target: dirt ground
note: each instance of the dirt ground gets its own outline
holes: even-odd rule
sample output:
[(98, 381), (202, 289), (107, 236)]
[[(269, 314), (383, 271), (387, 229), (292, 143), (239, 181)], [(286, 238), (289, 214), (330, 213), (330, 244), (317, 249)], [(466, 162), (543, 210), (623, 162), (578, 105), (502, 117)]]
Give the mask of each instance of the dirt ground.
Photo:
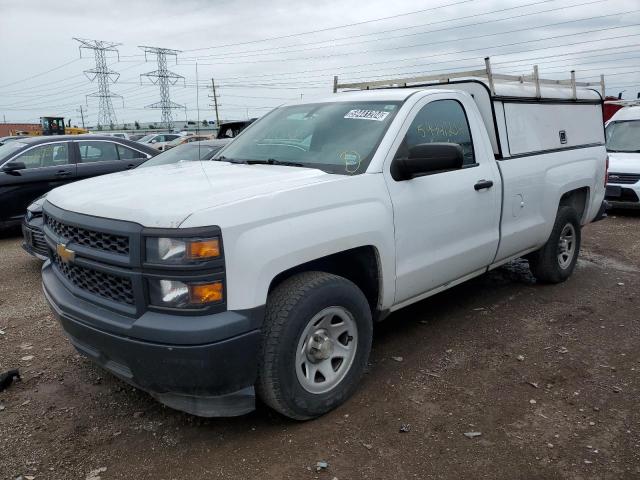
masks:
[[(146, 394), (131, 388), (76, 354), (50, 314), (40, 289), (40, 262), (23, 253), (14, 234), (0, 240), (0, 331), (0, 371), (18, 367), (24, 378), (0, 394), (0, 479), (187, 479), (483, 479), (640, 479), (640, 215), (617, 212), (611, 218), (583, 229), (583, 252), (574, 276), (561, 286), (536, 286), (524, 262), (517, 262), (397, 313), (377, 327), (370, 367), (357, 394), (342, 407), (315, 421), (296, 424), (262, 407), (250, 415), (229, 419), (200, 419), (161, 406)], [(328, 468), (316, 471), (318, 461), (328, 462)], [(469, 439), (468, 432), (482, 433)]]

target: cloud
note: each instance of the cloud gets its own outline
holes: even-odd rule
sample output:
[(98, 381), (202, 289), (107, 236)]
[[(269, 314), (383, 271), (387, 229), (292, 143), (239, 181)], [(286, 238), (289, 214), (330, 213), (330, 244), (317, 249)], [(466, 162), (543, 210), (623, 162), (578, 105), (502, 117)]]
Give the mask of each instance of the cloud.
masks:
[[(146, 59), (138, 44), (180, 49), (177, 65), (170, 58), (168, 68), (185, 77), (185, 87), (179, 84), (171, 88), (172, 101), (185, 105), (187, 110), (173, 112), (177, 119), (195, 118), (199, 107), (201, 118), (214, 119), (208, 95), (211, 78), (217, 79), (222, 116), (228, 119), (258, 116), (288, 99), (311, 99), (330, 94), (334, 75), (353, 80), (439, 72), (481, 67), (483, 57), (490, 54), (497, 70), (509, 73), (528, 73), (536, 62), (543, 76), (568, 78), (570, 69), (575, 66), (579, 78), (595, 81), (601, 72), (607, 73), (608, 94), (626, 89), (633, 98), (640, 85), (637, 63), (640, 52), (640, 28), (640, 16), (639, 12), (624, 13), (639, 9), (636, 1), (510, 0), (440, 0), (436, 3), (410, 0), (392, 2), (386, 0), (305, 2), (286, 0), (263, 2), (244, 0), (229, 2), (199, 0), (171, 1), (112, 1), (98, 4), (73, 0), (65, 2), (3, 2), (0, 23), (0, 112), (12, 121), (36, 121), (40, 115), (56, 113), (79, 122), (77, 109), (96, 88), (81, 72), (94, 67), (93, 58), (85, 51), (80, 59), (41, 77), (30, 77), (79, 58), (78, 44), (71, 37), (81, 37), (119, 42), (120, 61), (110, 53), (108, 64), (122, 75), (110, 90), (123, 96), (124, 102), (113, 100), (118, 121), (158, 121), (161, 112), (143, 108), (159, 100), (158, 87), (140, 79), (140, 74), (157, 69), (154, 58)], [(97, 99), (88, 99), (88, 122), (95, 122), (98, 111)], [(372, 19), (394, 16), (385, 20), (363, 23)], [(430, 9), (406, 16), (402, 13)], [(326, 29), (312, 34), (297, 34)]]

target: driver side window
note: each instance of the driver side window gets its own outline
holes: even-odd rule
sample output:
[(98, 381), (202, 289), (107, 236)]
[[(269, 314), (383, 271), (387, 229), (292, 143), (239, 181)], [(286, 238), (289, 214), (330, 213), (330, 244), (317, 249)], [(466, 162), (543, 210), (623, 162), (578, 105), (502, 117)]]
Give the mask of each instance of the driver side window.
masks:
[(69, 157), (66, 143), (54, 143), (56, 144), (42, 145), (31, 149), (21, 155), (14, 160), (16, 162), (23, 162), (27, 169), (65, 165), (69, 163)]
[(453, 143), (458, 144), (462, 147), (464, 155), (463, 166), (474, 165), (475, 161), (473, 146), (469, 125), (463, 107), (457, 100), (437, 100), (424, 106), (416, 116), (408, 130), (394, 158), (407, 158), (410, 148), (420, 144), (429, 143)]

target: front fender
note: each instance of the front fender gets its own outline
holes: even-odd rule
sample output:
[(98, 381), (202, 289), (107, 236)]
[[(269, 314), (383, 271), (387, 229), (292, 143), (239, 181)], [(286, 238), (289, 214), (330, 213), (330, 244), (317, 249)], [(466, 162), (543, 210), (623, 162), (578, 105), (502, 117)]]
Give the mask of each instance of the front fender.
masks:
[(266, 304), (270, 283), (280, 273), (307, 262), (357, 247), (372, 245), (377, 250), (380, 263), (382, 306), (387, 307), (392, 304), (395, 293), (395, 275), (394, 234), (392, 206), (381, 174), (364, 174), (350, 177), (344, 176), (335, 181), (321, 183), (253, 198), (207, 211), (197, 212), (184, 227), (205, 223), (220, 225), (222, 232), (225, 254), (227, 289), (227, 305), (230, 310), (250, 308)]

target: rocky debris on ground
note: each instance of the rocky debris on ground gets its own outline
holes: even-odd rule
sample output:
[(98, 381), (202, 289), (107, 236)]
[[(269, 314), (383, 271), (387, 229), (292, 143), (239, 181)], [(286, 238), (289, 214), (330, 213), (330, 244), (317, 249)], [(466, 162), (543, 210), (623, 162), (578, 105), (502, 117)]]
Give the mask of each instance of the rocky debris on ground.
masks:
[(85, 480), (101, 480), (101, 478), (100, 474), (106, 472), (108, 468), (104, 467), (100, 467), (98, 468), (90, 471), (87, 475)]
[(0, 392), (6, 389), (12, 384), (14, 380), (21, 380), (20, 374), (18, 369), (12, 369), (0, 374)]
[(392, 356), (394, 357), (390, 357), (395, 361), (397, 362), (401, 362), (403, 361), (403, 357), (401, 356)]
[(328, 462), (324, 461), (318, 461), (316, 464), (316, 471), (321, 471), (327, 469), (329, 465)]
[(482, 434), (481, 432), (473, 431), (469, 432), (465, 432), (464, 435), (464, 436), (471, 439), (474, 438), (481, 436)]
[(411, 428), (410, 424), (402, 424), (399, 429), (400, 433), (405, 433), (410, 432)]

